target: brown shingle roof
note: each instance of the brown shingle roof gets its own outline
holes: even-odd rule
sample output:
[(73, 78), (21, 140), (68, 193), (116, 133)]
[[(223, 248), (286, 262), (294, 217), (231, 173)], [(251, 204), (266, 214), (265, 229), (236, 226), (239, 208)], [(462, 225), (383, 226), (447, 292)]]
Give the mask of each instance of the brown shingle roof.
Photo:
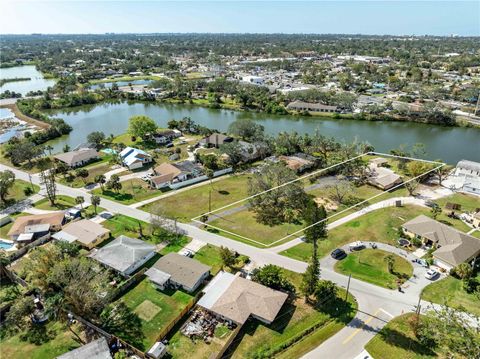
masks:
[(77, 221), (73, 222), (64, 227), (62, 231), (77, 238), (77, 241), (88, 246), (95, 240), (100, 237), (111, 231), (105, 228), (101, 225), (90, 220), (84, 219)]
[(87, 161), (93, 158), (95, 158), (99, 156), (98, 152), (94, 149), (86, 148), (85, 149), (81, 149), (77, 151), (74, 151), (58, 154), (53, 157), (67, 164), (71, 165), (77, 162), (82, 161)]
[(24, 233), (25, 227), (30, 226), (44, 224), (49, 224), (53, 226), (61, 226), (64, 219), (64, 212), (54, 212), (52, 213), (33, 215), (23, 216), (16, 219), (13, 225), (7, 234), (8, 236), (17, 235)]

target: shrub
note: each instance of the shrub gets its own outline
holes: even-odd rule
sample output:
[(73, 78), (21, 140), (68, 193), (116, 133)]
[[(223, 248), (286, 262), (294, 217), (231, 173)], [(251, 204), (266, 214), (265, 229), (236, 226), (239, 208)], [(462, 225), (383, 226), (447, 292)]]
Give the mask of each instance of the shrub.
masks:
[(23, 190), (23, 191), (26, 196), (31, 196), (29, 195), (33, 194), (33, 191), (31, 187), (25, 187)]

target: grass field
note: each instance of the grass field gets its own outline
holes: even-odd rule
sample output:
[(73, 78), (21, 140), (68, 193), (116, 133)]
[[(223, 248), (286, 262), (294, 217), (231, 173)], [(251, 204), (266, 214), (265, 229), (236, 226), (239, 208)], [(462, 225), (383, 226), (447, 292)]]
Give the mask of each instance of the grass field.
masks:
[(459, 204), (461, 205), (461, 211), (455, 211), (459, 213), (468, 212), (472, 212), (479, 208), (480, 208), (480, 201), (478, 197), (461, 193), (455, 193), (453, 195), (439, 199), (435, 201), (442, 209), (442, 213), (438, 215), (437, 220), (450, 225), (463, 232), (467, 232), (472, 229), (460, 220), (453, 218), (448, 217), (445, 209), (445, 205), (449, 202)]
[(347, 275), (351, 275), (355, 278), (380, 286), (394, 290), (397, 286), (397, 279), (404, 281), (412, 276), (413, 272), (413, 267), (408, 261), (401, 257), (393, 254), (395, 261), (393, 268), (393, 273), (389, 273), (387, 264), (385, 258), (392, 253), (377, 249), (364, 249), (357, 252), (349, 253), (347, 257), (335, 264), (335, 270), (340, 273)]
[(28, 197), (25, 193), (26, 190), (32, 190), (32, 193), (30, 195), (38, 192), (40, 188), (36, 185), (32, 186), (29, 182), (18, 179), (15, 179), (13, 186), (9, 189), (7, 194), (5, 203), (0, 203), (0, 208), (4, 208), (12, 205), (17, 202), (22, 200)]
[[(55, 204), (53, 207), (48, 199), (49, 198), (44, 198), (34, 204), (34, 207), (40, 209), (44, 210), (57, 211), (65, 210), (77, 206), (75, 199), (71, 197), (62, 195), (57, 195), (56, 198)], [(82, 213), (85, 217), (89, 218), (95, 215), (95, 210), (93, 205), (89, 205), (88, 207), (84, 208)], [(97, 206), (97, 214), (105, 210), (101, 207)], [(84, 197), (85, 202), (89, 202), (90, 199), (88, 197)]]
[[(468, 293), (463, 289), (461, 280), (449, 275), (448, 277), (437, 281), (424, 288), (422, 294), (422, 299), (435, 303), (442, 304), (446, 304), (454, 308), (459, 309), (463, 307), (465, 310), (474, 314), (480, 317), (480, 300), (472, 293)], [(480, 273), (478, 273), (477, 278), (480, 282)]]
[(121, 203), (127, 205), (145, 200), (162, 194), (162, 192), (158, 190), (151, 188), (148, 183), (140, 179), (136, 178), (134, 179), (122, 182), (122, 189), (118, 192), (110, 190), (98, 188), (92, 191), (92, 193), (110, 200), (113, 200)]
[[(250, 321), (245, 324), (235, 341), (240, 343), (234, 349), (232, 358), (263, 358), (272, 357), (271, 353), (302, 333), (313, 326), (319, 326), (311, 335), (305, 337), (294, 345), (288, 345), (286, 350), (275, 355), (275, 357), (290, 358), (297, 358), (308, 352), (319, 345), (346, 325), (354, 317), (356, 310), (356, 304), (353, 298), (349, 297), (348, 302), (338, 301), (319, 309), (305, 303), (303, 299), (297, 299), (293, 302), (285, 304), (274, 322), (270, 325), (265, 325), (257, 321)], [(301, 275), (284, 270), (287, 276), (298, 289), (301, 280)], [(345, 292), (341, 289), (338, 296), (344, 298)]]
[(415, 315), (410, 313), (395, 318), (391, 321), (374, 336), (367, 344), (365, 348), (371, 355), (374, 359), (389, 359), (393, 358), (412, 359), (423, 359), (438, 358), (437, 354), (430, 348), (419, 343), (407, 321)]
[(26, 341), (22, 340), (22, 333), (9, 337), (3, 338), (0, 340), (1, 352), (1, 357), (11, 359), (51, 359), (63, 354), (80, 346), (80, 344), (75, 339), (74, 335), (64, 325), (59, 322), (50, 322), (45, 326), (43, 333), (43, 337), (47, 339), (47, 334), (49, 339), (39, 345), (33, 344)]
[[(318, 242), (318, 252), (320, 257), (327, 255), (334, 249), (354, 241), (371, 241), (384, 243), (395, 245), (398, 238), (398, 228), (405, 222), (421, 214), (429, 214), (429, 210), (418, 206), (407, 206), (403, 207), (391, 207), (377, 210), (364, 215), (329, 231), (327, 239)], [(302, 243), (285, 251), (280, 254), (303, 261), (308, 261), (311, 256), (312, 249), (312, 245), (307, 243)]]
[(216, 209), (244, 198), (247, 196), (247, 187), (248, 175), (234, 175), (214, 182), (210, 185), (209, 183), (174, 194), (142, 207), (140, 209), (148, 211), (156, 206), (161, 207), (163, 212), (170, 217), (174, 217), (183, 222), (190, 222), (191, 218), (198, 216), (209, 211), (209, 197), (211, 192), (211, 210)]
[(121, 299), (128, 307), (139, 315), (142, 325), (142, 330), (144, 337), (140, 343), (138, 338), (124, 338), (127, 340), (131, 340), (137, 344), (140, 349), (148, 350), (154, 343), (162, 329), (166, 327), (170, 322), (176, 318), (192, 299), (192, 296), (184, 292), (177, 290), (171, 293), (164, 293), (155, 289), (148, 279), (144, 279), (125, 294)]

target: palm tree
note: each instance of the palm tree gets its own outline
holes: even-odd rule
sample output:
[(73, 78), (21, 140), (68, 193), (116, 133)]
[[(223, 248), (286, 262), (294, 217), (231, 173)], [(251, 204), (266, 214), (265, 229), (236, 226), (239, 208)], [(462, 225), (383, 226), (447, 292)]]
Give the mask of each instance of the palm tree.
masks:
[(100, 205), (100, 201), (101, 201), (100, 197), (95, 195), (92, 195), (91, 198), (91, 202), (94, 207), (95, 214), (97, 214), (97, 206)]
[(384, 260), (387, 264), (388, 272), (391, 273), (392, 273), (394, 268), (395, 262), (395, 258), (391, 253), (384, 258)]
[(49, 156), (53, 155), (52, 154), (53, 147), (50, 145), (46, 145), (44, 149), (48, 151), (49, 152)]
[(78, 204), (80, 204), (81, 208), (81, 211), (83, 211), (83, 204), (85, 201), (83, 196), (77, 196), (75, 199), (75, 203)]

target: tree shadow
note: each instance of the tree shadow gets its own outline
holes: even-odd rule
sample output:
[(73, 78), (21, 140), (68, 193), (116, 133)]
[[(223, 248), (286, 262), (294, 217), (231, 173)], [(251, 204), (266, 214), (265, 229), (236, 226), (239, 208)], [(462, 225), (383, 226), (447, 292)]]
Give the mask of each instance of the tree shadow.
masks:
[(396, 346), (403, 349), (408, 351), (412, 351), (419, 355), (432, 356), (436, 356), (435, 351), (431, 348), (428, 347), (409, 337), (395, 329), (385, 327), (378, 333), (382, 338), (382, 340), (391, 345)]
[(229, 191), (223, 190), (219, 190), (218, 193), (222, 195), (229, 195), (230, 193)]

